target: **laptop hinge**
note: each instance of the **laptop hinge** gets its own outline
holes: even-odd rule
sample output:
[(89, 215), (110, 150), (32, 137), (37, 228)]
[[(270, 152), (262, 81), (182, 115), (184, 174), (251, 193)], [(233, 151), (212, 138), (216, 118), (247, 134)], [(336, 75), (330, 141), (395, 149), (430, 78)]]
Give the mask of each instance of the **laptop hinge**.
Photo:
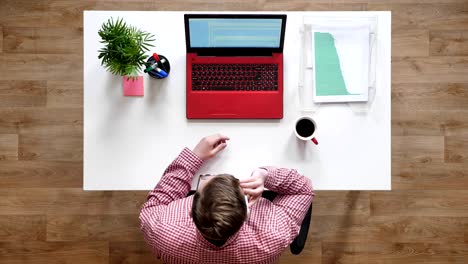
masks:
[(199, 56), (212, 56), (233, 57), (246, 56), (250, 57), (261, 56), (265, 57), (266, 56), (270, 57), (274, 55), (271, 51), (259, 50), (243, 50), (242, 52), (228, 51), (198, 51), (197, 54)]

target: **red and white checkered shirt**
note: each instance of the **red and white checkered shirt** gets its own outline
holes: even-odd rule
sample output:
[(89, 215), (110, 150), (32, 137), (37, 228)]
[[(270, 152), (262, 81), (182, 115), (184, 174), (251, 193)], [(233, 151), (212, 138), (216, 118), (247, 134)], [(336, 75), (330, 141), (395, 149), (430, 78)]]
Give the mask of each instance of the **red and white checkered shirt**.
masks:
[(262, 198), (250, 208), (250, 214), (238, 232), (226, 241), (224, 245), (218, 247), (205, 240), (196, 227), (190, 215), (193, 200), (192, 196), (186, 197), (191, 187), (192, 177), (204, 162), (190, 150), (185, 148), (166, 170), (160, 181), (153, 191), (149, 193), (147, 201), (142, 207), (140, 215), (141, 226), (145, 239), (149, 244), (157, 257), (169, 264), (182, 263), (210, 263), (214, 264), (229, 263), (249, 264), (272, 263), (278, 260), (281, 253), (294, 239), (300, 230), (300, 226), (314, 196), (311, 182), (295, 170), (267, 167), (268, 174), (265, 187), (279, 194), (272, 202), (266, 199)]

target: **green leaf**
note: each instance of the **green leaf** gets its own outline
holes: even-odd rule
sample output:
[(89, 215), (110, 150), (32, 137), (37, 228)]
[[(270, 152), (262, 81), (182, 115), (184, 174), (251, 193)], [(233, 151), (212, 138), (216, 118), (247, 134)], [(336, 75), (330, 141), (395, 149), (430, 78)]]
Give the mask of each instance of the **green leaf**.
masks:
[(154, 35), (140, 30), (133, 26), (127, 25), (122, 18), (118, 18), (115, 20), (111, 17), (108, 21), (104, 23), (98, 33), (101, 38), (100, 43), (104, 44), (104, 47), (99, 50), (98, 59), (100, 59), (103, 66), (110, 72), (114, 74), (123, 76), (128, 75), (133, 76), (137, 75), (142, 67), (145, 67), (146, 57), (145, 52), (149, 51), (149, 47), (154, 47), (154, 45), (149, 43), (155, 40)]

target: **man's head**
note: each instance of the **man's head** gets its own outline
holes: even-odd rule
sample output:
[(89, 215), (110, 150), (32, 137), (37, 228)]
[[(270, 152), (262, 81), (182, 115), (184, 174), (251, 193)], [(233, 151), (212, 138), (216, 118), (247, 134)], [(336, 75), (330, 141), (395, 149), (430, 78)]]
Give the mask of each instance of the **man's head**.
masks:
[(198, 190), (194, 195), (192, 209), (192, 217), (196, 226), (201, 233), (207, 240), (216, 242), (222, 244), (231, 236), (237, 232), (241, 227), (247, 215), (247, 206), (245, 202), (245, 198), (243, 192), (240, 187), (239, 180), (231, 175), (225, 174), (221, 174), (209, 180), (204, 187)]

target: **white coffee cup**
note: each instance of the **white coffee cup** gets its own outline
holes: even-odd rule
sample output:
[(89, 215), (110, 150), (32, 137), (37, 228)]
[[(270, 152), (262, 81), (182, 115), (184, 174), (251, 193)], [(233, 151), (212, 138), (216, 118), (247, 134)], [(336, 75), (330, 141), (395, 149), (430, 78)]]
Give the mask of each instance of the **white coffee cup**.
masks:
[(301, 140), (307, 141), (311, 140), (314, 144), (318, 145), (318, 142), (314, 136), (317, 130), (317, 125), (314, 119), (310, 117), (306, 116), (301, 116), (296, 120), (294, 130), (297, 138)]

